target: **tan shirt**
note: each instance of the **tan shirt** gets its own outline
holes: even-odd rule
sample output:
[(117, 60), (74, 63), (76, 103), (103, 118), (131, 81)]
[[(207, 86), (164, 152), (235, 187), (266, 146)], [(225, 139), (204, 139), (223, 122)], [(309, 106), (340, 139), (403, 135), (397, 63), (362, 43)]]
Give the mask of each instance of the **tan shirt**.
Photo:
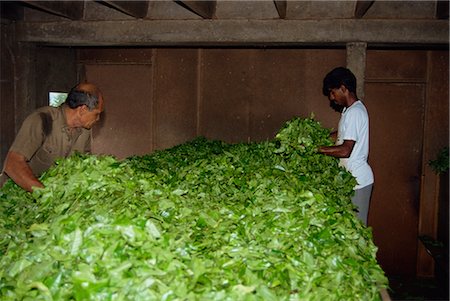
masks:
[(66, 105), (63, 105), (57, 108), (53, 107), (43, 107), (38, 109), (32, 113), (25, 119), (10, 149), (10, 150), (24, 155), (35, 176), (38, 177), (45, 171), (52, 166), (56, 159), (66, 157), (77, 151), (81, 153), (86, 153), (91, 151), (91, 130), (80, 128), (70, 129), (67, 125), (65, 113), (65, 109)]

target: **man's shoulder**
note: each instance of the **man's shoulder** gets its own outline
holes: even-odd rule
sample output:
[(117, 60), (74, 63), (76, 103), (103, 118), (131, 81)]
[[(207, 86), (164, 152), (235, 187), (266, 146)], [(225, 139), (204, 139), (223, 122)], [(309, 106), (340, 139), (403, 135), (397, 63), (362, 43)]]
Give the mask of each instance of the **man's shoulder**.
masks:
[(61, 111), (61, 107), (45, 106), (38, 108), (32, 113), (44, 113), (57, 114)]
[(29, 117), (34, 118), (40, 118), (44, 115), (53, 120), (63, 117), (62, 107), (45, 106), (37, 109), (30, 114)]
[(351, 111), (357, 113), (363, 113), (367, 114), (367, 110), (365, 106), (362, 102), (363, 101), (357, 101), (347, 109), (347, 111)]
[(347, 109), (344, 116), (346, 121), (352, 123), (356, 121), (367, 122), (369, 118), (369, 116), (367, 110), (364, 105), (360, 102), (356, 102), (358, 103), (355, 103)]
[[(28, 115), (21, 126), (27, 128), (33, 127), (40, 128), (48, 135), (54, 127), (58, 127), (64, 125), (64, 115), (61, 107), (56, 107), (46, 106), (38, 108)], [(36, 126), (41, 125), (43, 126)]]

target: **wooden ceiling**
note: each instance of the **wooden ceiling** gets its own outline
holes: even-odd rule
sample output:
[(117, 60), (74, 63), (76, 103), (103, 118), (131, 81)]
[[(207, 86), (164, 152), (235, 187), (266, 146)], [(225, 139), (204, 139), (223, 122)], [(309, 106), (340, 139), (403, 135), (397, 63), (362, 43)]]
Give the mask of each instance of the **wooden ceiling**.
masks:
[(214, 20), (227, 19), (284, 19), (288, 20), (311, 19), (404, 19), (448, 19), (449, 13), (449, 1), (383, 1), (379, 0), (323, 1), (266, 0), (252, 1), (234, 1), (226, 0), (192, 1), (153, 0), (141, 1), (113, 1), (109, 0), (97, 1), (92, 0), (76, 1), (43, 1), (23, 0), (21, 1), (1, 1), (1, 12), (2, 22), (14, 20), (24, 20), (55, 17), (72, 20), (93, 20), (148, 19), (176, 20), (185, 19), (210, 19)]

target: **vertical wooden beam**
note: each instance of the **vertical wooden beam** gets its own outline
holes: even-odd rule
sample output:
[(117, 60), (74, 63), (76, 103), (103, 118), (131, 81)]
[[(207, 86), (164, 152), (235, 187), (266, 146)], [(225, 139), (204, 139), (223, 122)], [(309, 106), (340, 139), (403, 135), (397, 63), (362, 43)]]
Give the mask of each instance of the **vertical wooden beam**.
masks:
[(364, 99), (364, 87), (365, 79), (366, 59), (366, 55), (367, 43), (361, 42), (346, 43), (347, 53), (347, 66), (354, 74), (357, 80), (357, 95), (359, 99)]
[(197, 79), (196, 86), (196, 129), (195, 133), (197, 137), (201, 135), (201, 126), (200, 122), (202, 117), (201, 114), (202, 114), (203, 96), (202, 90), (203, 86), (202, 87), (203, 81), (203, 54), (204, 50), (202, 48), (198, 48), (197, 53), (197, 76), (196, 81)]
[(156, 107), (157, 107), (156, 102), (157, 97), (156, 96), (157, 88), (157, 84), (159, 76), (158, 71), (158, 49), (154, 47), (151, 51), (151, 85), (152, 87), (150, 96), (151, 118), (151, 152), (155, 151), (158, 145), (157, 143), (158, 139), (157, 130), (157, 115), (158, 113)]
[(14, 91), (15, 96), (14, 100), (15, 112), (15, 135), (20, 128), (23, 121), (32, 111), (41, 106), (37, 101), (36, 84), (37, 71), (36, 64), (36, 58), (37, 46), (33, 43), (23, 43), (17, 42), (13, 47), (15, 63), (15, 67), (14, 74), (15, 74)]
[(15, 74), (17, 58), (16, 57), (14, 35), (14, 24), (12, 23), (1, 25), (0, 36), (1, 41), (0, 46), (1, 55), (0, 88), (0, 166), (0, 170), (2, 169), (4, 160), (9, 149), (14, 139), (16, 133), (15, 118), (16, 114), (15, 105), (16, 100), (15, 83), (22, 74)]
[(285, 0), (274, 0), (275, 5), (279, 15), (280, 19), (285, 19), (286, 17), (287, 5), (287, 1)]
[(356, 0), (356, 5), (355, 10), (354, 17), (360, 19), (358, 18), (362, 18), (373, 4), (376, 1), (374, 0), (358, 0), (357, 2)]

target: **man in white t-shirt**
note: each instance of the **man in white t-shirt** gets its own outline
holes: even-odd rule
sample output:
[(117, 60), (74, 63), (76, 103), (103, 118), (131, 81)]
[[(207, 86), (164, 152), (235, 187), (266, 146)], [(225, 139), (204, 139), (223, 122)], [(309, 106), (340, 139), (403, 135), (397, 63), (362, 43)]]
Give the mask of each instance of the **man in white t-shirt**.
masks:
[(367, 161), (369, 150), (369, 120), (367, 111), (362, 101), (357, 98), (356, 91), (356, 78), (350, 70), (342, 67), (338, 67), (329, 72), (325, 77), (323, 81), (323, 94), (329, 98), (332, 107), (341, 109), (341, 118), (339, 122), (335, 146), (325, 147), (320, 147), (319, 152), (329, 156), (340, 158), (340, 164), (348, 170), (356, 179), (357, 183), (352, 201), (358, 208), (358, 217), (366, 226), (374, 179), (372, 170)]

